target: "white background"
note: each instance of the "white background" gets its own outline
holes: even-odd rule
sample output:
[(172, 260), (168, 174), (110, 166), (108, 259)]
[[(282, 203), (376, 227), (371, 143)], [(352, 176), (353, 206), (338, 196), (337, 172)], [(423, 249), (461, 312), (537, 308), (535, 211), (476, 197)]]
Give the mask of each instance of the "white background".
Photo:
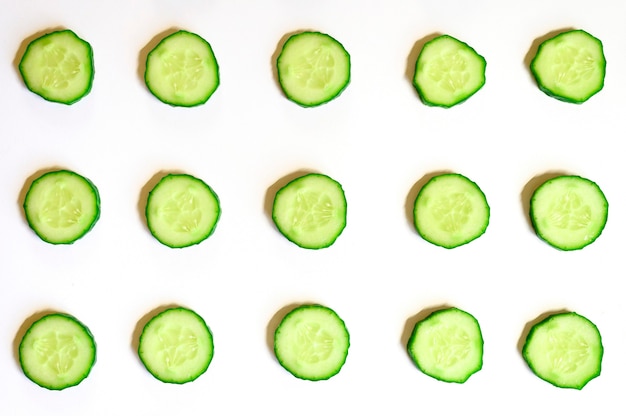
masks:
[[(159, 415), (199, 413), (221, 415), (262, 414), (467, 414), (617, 414), (626, 366), (626, 329), (622, 305), (623, 247), (626, 207), (622, 148), (626, 89), (626, 4), (609, 0), (502, 1), (346, 0), (206, 0), (0, 1), (0, 254), (0, 412), (4, 415)], [(602, 333), (605, 349), (602, 373), (581, 391), (559, 389), (533, 376), (521, 357), (520, 348), (530, 323), (554, 310), (573, 310), (594, 321)], [(527, 217), (529, 192), (550, 172), (574, 173), (598, 182), (610, 202), (609, 218), (605, 231), (595, 243), (577, 252), (559, 252), (535, 237)], [(15, 350), (25, 322), (47, 309), (73, 314), (91, 329), (98, 345), (97, 362), (88, 378), (79, 386), (59, 392), (46, 391), (22, 376)], [(314, 301), (333, 308), (346, 321), (352, 343), (346, 364), (337, 376), (322, 383), (295, 379), (278, 365), (272, 353), (271, 332), (288, 305)], [(145, 371), (135, 353), (138, 329), (152, 310), (169, 304), (188, 306), (204, 317), (215, 336), (215, 357), (207, 372), (195, 382), (180, 386), (160, 383)], [(25, 185), (37, 172), (53, 167), (71, 168), (92, 180), (101, 191), (102, 215), (92, 232), (71, 246), (53, 246), (40, 241), (28, 227), (20, 210)], [(277, 186), (298, 171), (321, 171), (342, 183), (348, 202), (348, 226), (333, 247), (318, 251), (304, 250), (288, 242), (273, 228), (268, 209)], [(481, 185), (491, 207), (491, 222), (485, 234), (470, 244), (450, 251), (426, 243), (415, 233), (409, 216), (413, 200), (424, 179), (441, 170), (460, 172)], [(200, 34), (212, 45), (220, 66), (221, 84), (207, 104), (194, 108), (171, 108), (152, 97), (142, 82), (142, 62), (149, 47), (166, 32), (177, 27)], [(284, 36), (304, 28), (327, 32), (344, 44), (352, 59), (352, 81), (341, 96), (324, 106), (304, 109), (285, 99), (276, 83), (273, 64)], [(160, 244), (147, 232), (142, 214), (144, 196), (160, 172), (182, 171), (203, 178), (220, 196), (223, 212), (215, 233), (200, 245), (175, 251)], [(471, 312), (479, 321), (485, 338), (484, 368), (462, 385), (441, 383), (420, 373), (409, 359), (404, 345), (416, 319), (445, 304)], [(551, 99), (537, 89), (527, 67), (539, 39), (564, 28), (583, 28), (603, 41), (608, 64), (604, 90), (580, 106)], [(53, 28), (70, 28), (93, 46), (96, 72), (92, 93), (73, 106), (46, 102), (25, 88), (16, 69), (25, 41)], [(444, 32), (471, 44), (487, 61), (487, 85), (468, 101), (449, 110), (423, 106), (409, 80), (423, 40)]]

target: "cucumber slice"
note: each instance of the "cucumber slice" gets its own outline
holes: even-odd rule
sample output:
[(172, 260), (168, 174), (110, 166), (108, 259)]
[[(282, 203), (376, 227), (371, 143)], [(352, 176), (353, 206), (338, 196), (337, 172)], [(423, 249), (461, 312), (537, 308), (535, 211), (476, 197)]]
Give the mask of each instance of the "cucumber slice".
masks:
[(328, 34), (318, 32), (306, 31), (291, 36), (284, 44), (277, 60), (277, 71), (279, 83), (286, 97), (292, 101), (304, 107), (318, 106), (328, 102), (340, 95), (349, 83), (351, 67), (350, 56), (342, 44)]
[(161, 101), (172, 106), (191, 107), (206, 103), (218, 87), (220, 81), (218, 64), (213, 51), (209, 43), (197, 34), (183, 30), (179, 30), (163, 39), (148, 53), (144, 77), (146, 85), (152, 94)]
[(94, 72), (93, 52), (89, 43), (79, 37), (70, 30), (59, 30), (41, 36), (29, 43), (21, 59), (18, 67), (22, 78), (27, 88), (34, 93), (49, 101), (70, 105), (78, 101), (89, 93), (93, 84)]
[(168, 174), (161, 179), (149, 193), (146, 206), (145, 213), (148, 227), (152, 235), (161, 243), (172, 248), (182, 248), (201, 243), (209, 237), (214, 232), (221, 213), (220, 203), (217, 195), (207, 184), (200, 179), (187, 174)]
[(425, 374), (438, 380), (453, 383), (463, 383), (482, 368), (483, 358), (483, 338), (478, 321), (470, 314), (457, 308), (448, 308), (434, 312), (416, 324), (407, 345), (408, 352), (415, 365)]
[(413, 83), (422, 101), (427, 105), (448, 108), (464, 102), (482, 88), (486, 81), (486, 60), (467, 44), (448, 35), (441, 35), (427, 42), (423, 47), (416, 61)]
[(603, 355), (604, 350), (600, 333), (596, 325), (586, 318), (573, 312), (562, 312), (550, 316), (533, 326), (529, 332), (522, 350), (523, 356), (528, 365), (535, 375), (555, 386), (563, 388), (581, 389), (591, 380), (600, 375)]
[(344, 192), (340, 184), (333, 179), (325, 175), (314, 173), (310, 173), (290, 181), (276, 193), (273, 205), (272, 218), (279, 231), (290, 241), (303, 248), (312, 249), (319, 249), (329, 247), (335, 242), (346, 226), (347, 204)]
[(333, 309), (320, 305), (313, 304), (299, 306), (293, 309), (284, 317), (275, 331), (274, 340), (274, 350), (277, 360), (283, 368), (299, 379), (314, 381), (326, 380), (339, 373), (347, 358), (350, 342), (349, 334), (344, 322)]
[(477, 184), (462, 175), (454, 173), (447, 173), (438, 175), (430, 179), (422, 188), (417, 195), (414, 206), (414, 225), (419, 235), (432, 244), (451, 249), (468, 243), (483, 235), (489, 225), (490, 209), (484, 194)]
[(98, 191), (94, 184), (86, 178), (74, 172), (67, 170), (56, 170), (44, 174), (34, 180), (27, 191), (23, 205), (26, 219), (31, 229), (43, 240), (52, 244), (71, 244), (82, 237), (93, 228), (100, 215), (100, 199)]
[(214, 352), (213, 336), (204, 319), (192, 310), (182, 307), (172, 307), (161, 312), (149, 320), (143, 329), (139, 340), (138, 355), (147, 370), (157, 379), (165, 383), (182, 384), (193, 381), (206, 372), (212, 360)]
[(550, 96), (563, 101), (573, 103), (583, 103), (602, 89), (604, 85), (606, 62), (601, 41), (583, 30), (571, 30), (557, 35), (541, 43), (534, 58), (531, 62), (530, 68), (540, 90)]
[(563, 175), (546, 181), (536, 189), (531, 198), (530, 205), (530, 218), (538, 236), (553, 247), (563, 250), (576, 250), (581, 249), (594, 242), (601, 234), (606, 224), (608, 217), (608, 201), (599, 186), (594, 182), (588, 179), (573, 175)]
[(96, 360), (96, 346), (93, 336), (87, 327), (70, 315), (59, 313), (51, 313), (37, 320), (28, 328), (21, 341), (18, 348), (20, 365), (25, 375), (36, 384), (49, 390), (59, 390), (78, 385), (88, 376)]

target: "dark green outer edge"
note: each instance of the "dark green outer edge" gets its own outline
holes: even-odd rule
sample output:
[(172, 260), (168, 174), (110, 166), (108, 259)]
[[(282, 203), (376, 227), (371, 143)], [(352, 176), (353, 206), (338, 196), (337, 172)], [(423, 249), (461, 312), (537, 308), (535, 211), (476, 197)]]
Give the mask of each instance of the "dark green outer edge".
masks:
[[(345, 323), (341, 317), (332, 309), (326, 306), (314, 303), (312, 304), (306, 304), (300, 305), (294, 308), (285, 315), (276, 329), (274, 335), (274, 353), (277, 360), (282, 367), (291, 374), (298, 379), (315, 382), (328, 380), (339, 373), (345, 364), (351, 344), (350, 343), (350, 335)], [(328, 312), (341, 322), (345, 331), (347, 339), (346, 352), (342, 361), (338, 363), (334, 371), (332, 371), (323, 376), (317, 377), (306, 377), (296, 371), (294, 371), (284, 364), (284, 362), (279, 357), (276, 340), (279, 332), (284, 321), (289, 317), (303, 310), (304, 309), (310, 309), (323, 310)]]
[(465, 378), (460, 380), (451, 380), (437, 377), (427, 371), (427, 370), (420, 366), (418, 357), (414, 353), (412, 348), (420, 326), (430, 318), (446, 312), (454, 311), (462, 313), (471, 318), (477, 325), (480, 335), (482, 348), (484, 348), (484, 341), (478, 320), (471, 314), (461, 309), (454, 307), (447, 307), (449, 308), (440, 309), (433, 312), (423, 319), (416, 323), (407, 343), (407, 351), (414, 365), (424, 374), (436, 380), (448, 383), (452, 383), (463, 384), (474, 374), (481, 370), (483, 365), (483, 353), (478, 364), (473, 370), (468, 371)]
[[(29, 226), (42, 241), (55, 245), (66, 245), (74, 243), (86, 235), (90, 231), (91, 231), (99, 219), (101, 214), (101, 201), (98, 189), (92, 181), (85, 177), (73, 171), (65, 169), (58, 170), (47, 172), (35, 179), (32, 183), (24, 199), (23, 206), (25, 218)], [(40, 235), (28, 214), (28, 203), (30, 191), (35, 184), (46, 176), (58, 174), (70, 174), (73, 176), (80, 177), (91, 187), (95, 200), (96, 207), (94, 215), (89, 225), (83, 229), (83, 231), (74, 238), (66, 241), (52, 241)]]
[[(218, 196), (212, 188), (207, 183), (200, 179), (189, 174), (180, 174), (170, 173), (161, 178), (151, 191), (149, 192), (144, 213), (146, 219), (146, 223), (151, 234), (154, 238), (162, 244), (168, 247), (177, 249), (184, 248), (199, 244), (206, 240), (215, 232), (222, 213), (221, 204)], [(216, 200), (218, 209), (214, 223), (210, 230), (200, 238), (188, 244), (182, 245), (172, 245), (167, 243), (159, 238), (151, 226), (150, 216), (148, 214), (152, 193), (158, 188), (161, 183), (169, 178), (173, 178), (176, 177), (186, 177), (191, 179), (204, 186), (213, 196)]]
[(148, 62), (152, 54), (157, 52), (160, 46), (170, 38), (182, 34), (188, 34), (193, 36), (204, 42), (214, 59), (215, 65), (215, 74), (217, 82), (215, 86), (212, 90), (207, 91), (205, 98), (189, 104), (183, 104), (168, 100), (165, 99), (152, 89), (151, 85), (148, 79), (148, 65), (146, 64), (144, 75), (144, 82), (150, 93), (160, 101), (168, 105), (175, 107), (190, 108), (199, 106), (205, 104), (217, 90), (221, 82), (219, 67), (219, 64), (215, 55), (212, 47), (209, 42), (198, 34), (184, 30), (179, 30), (166, 36), (158, 42), (158, 44), (146, 55), (146, 63)]
[[(549, 39), (546, 40), (539, 45), (537, 52), (533, 58), (530, 65), (530, 69), (537, 86), (542, 92), (551, 97), (560, 101), (575, 104), (582, 104), (598, 93), (604, 88), (604, 84), (606, 72), (606, 59), (604, 55), (604, 49), (601, 40), (581, 29), (575, 29), (562, 32)], [(550, 89), (545, 87), (540, 75), (535, 68), (535, 62), (545, 44), (571, 32), (582, 32), (594, 39), (599, 44), (604, 60), (601, 69), (602, 67), (603, 76), (599, 85), (595, 90), (591, 90), (587, 96), (580, 100), (572, 98), (555, 93)]]
[[(153, 316), (145, 325), (139, 338), (137, 353), (140, 360), (148, 372), (156, 379), (164, 383), (180, 385), (195, 381), (207, 371), (213, 359), (215, 349), (213, 336), (212, 332), (204, 319), (196, 312), (188, 308), (180, 306), (174, 306), (166, 309)], [(144, 359), (142, 349), (142, 339), (147, 328), (154, 323), (156, 319), (173, 311), (184, 311), (192, 314), (201, 322), (208, 332), (211, 349), (211, 353), (205, 366), (187, 379), (175, 380), (164, 378), (160, 378), (157, 374), (153, 373), (150, 367)]]
[[(317, 31), (303, 31), (290, 36), (284, 44), (280, 53), (276, 61), (276, 68), (279, 84), (286, 98), (302, 107), (307, 108), (317, 107), (332, 101), (340, 96), (347, 88), (351, 81), (351, 57), (349, 53), (345, 48), (343, 44), (333, 37), (328, 34)], [(307, 35), (309, 34), (320, 35), (330, 39), (339, 46), (341, 47), (348, 61), (347, 68), (348, 72), (348, 76), (344, 84), (325, 99), (310, 103), (306, 103), (298, 100), (288, 93), (283, 86), (281, 72), (279, 63), (281, 60), (282, 54), (286, 46), (295, 38), (301, 35)]]
[[(93, 50), (90, 43), (76, 35), (76, 33), (68, 29), (64, 29), (47, 33), (35, 39), (28, 44), (18, 66), (19, 72), (24, 83), (28, 90), (46, 100), (46, 101), (68, 105), (71, 105), (79, 101), (91, 92), (95, 75), (95, 68)], [(28, 76), (25, 73), (22, 67), (22, 60), (28, 55), (33, 44), (47, 37), (49, 37), (59, 33), (63, 33), (65, 32), (69, 33), (72, 35), (80, 42), (86, 46), (88, 51), (88, 60), (90, 67), (90, 76), (85, 90), (74, 99), (69, 101), (55, 100), (34, 90), (30, 83), (27, 80)]]
[[(551, 315), (532, 326), (526, 338), (522, 351), (522, 355), (530, 370), (539, 378), (558, 388), (581, 390), (592, 380), (598, 377), (601, 373), (601, 366), (604, 353), (604, 348), (600, 331), (594, 323), (587, 318), (574, 312), (559, 312)], [(535, 331), (539, 329), (543, 325), (556, 318), (564, 315), (571, 315), (579, 317), (591, 325), (597, 332), (600, 339), (600, 350), (599, 365), (597, 371), (581, 383), (575, 386), (567, 386), (561, 385), (547, 378), (543, 377), (536, 372), (528, 356), (527, 350), (529, 343), (533, 336)]]
[[(23, 336), (18, 348), (19, 360), (20, 366), (25, 376), (33, 382), (38, 385), (49, 390), (59, 391), (79, 384), (87, 378), (96, 362), (97, 356), (97, 348), (94, 337), (89, 328), (72, 315), (66, 313), (54, 312), (45, 315), (32, 323)], [(37, 379), (32, 377), (30, 373), (25, 368), (22, 357), (22, 351), (24, 347), (24, 342), (34, 326), (46, 319), (58, 316), (70, 320), (77, 324), (85, 333), (90, 338), (93, 352), (93, 357), (86, 370), (75, 382), (66, 384), (58, 388), (54, 388), (38, 381)]]

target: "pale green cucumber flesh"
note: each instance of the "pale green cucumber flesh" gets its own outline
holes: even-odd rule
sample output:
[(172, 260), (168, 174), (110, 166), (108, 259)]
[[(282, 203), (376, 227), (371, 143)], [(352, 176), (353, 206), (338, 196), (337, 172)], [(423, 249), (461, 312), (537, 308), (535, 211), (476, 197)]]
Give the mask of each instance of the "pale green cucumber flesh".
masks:
[(193, 381), (206, 372), (212, 360), (214, 353), (213, 335), (203, 318), (195, 312), (187, 308), (181, 307), (173, 307), (165, 310), (150, 319), (143, 329), (139, 341), (138, 354), (140, 359), (148, 371), (157, 379), (165, 383), (182, 384)]
[(293, 180), (280, 189), (275, 195), (272, 212), (272, 218), (279, 231), (290, 241), (303, 248), (312, 249), (326, 248), (334, 243), (346, 226), (347, 204), (343, 189), (337, 181), (325, 175), (314, 173), (310, 173)]
[(301, 379), (313, 381), (326, 380), (338, 374), (346, 361), (350, 344), (350, 336), (343, 320), (331, 309), (322, 305), (313, 304), (299, 306), (293, 309), (282, 319), (274, 334), (274, 351), (277, 359), (281, 366), (294, 376)]
[(530, 68), (539, 88), (548, 95), (562, 101), (574, 103), (583, 103), (601, 90), (604, 85), (606, 66), (606, 61), (601, 41), (583, 30), (571, 30), (559, 34), (542, 42), (538, 48), (537, 52), (531, 63)]
[(86, 178), (74, 172), (67, 170), (58, 170), (45, 173), (32, 182), (26, 194), (23, 205), (25, 216), (30, 228), (43, 240), (52, 244), (71, 244), (82, 237), (93, 228), (100, 215), (100, 199), (98, 191), (94, 184)]
[(553, 247), (563, 250), (576, 250), (581, 249), (594, 242), (601, 234), (606, 224), (608, 217), (608, 201), (599, 186), (591, 180), (574, 175), (563, 175), (551, 179), (545, 182), (536, 189), (531, 198), (530, 205), (530, 218), (538, 236)]
[(219, 86), (220, 80), (218, 63), (212, 48), (208, 42), (198, 35), (184, 30), (180, 30), (165, 37), (148, 53), (146, 63), (144, 78), (146, 85), (151, 93), (161, 101), (172, 106), (189, 107), (197, 106), (206, 103)]
[(73, 32), (69, 30), (61, 30), (48, 33), (35, 39), (29, 43), (19, 63), (19, 71), (27, 88), (34, 93), (49, 101), (65, 104), (73, 104), (88, 94), (92, 86), (94, 75), (93, 51), (89, 43), (79, 37)]
[(96, 345), (93, 337), (89, 329), (73, 317), (65, 314), (57, 313), (51, 313), (40, 318), (31, 325), (24, 335), (19, 345), (19, 361), (25, 375), (36, 384), (49, 390), (60, 390), (78, 385), (88, 376), (96, 360)]
[(342, 44), (328, 34), (307, 31), (293, 35), (285, 42), (277, 59), (277, 71), (279, 83), (286, 97), (296, 103), (304, 107), (318, 106), (332, 100), (341, 94), (349, 83), (351, 67), (350, 56)]
[(454, 248), (469, 243), (484, 234), (489, 224), (490, 208), (484, 194), (478, 185), (463, 175), (452, 173), (438, 175), (430, 179), (420, 190), (415, 200), (414, 209), (414, 225), (419, 235), (430, 243), (447, 248)]
[(464, 383), (475, 373), (481, 370), (483, 361), (483, 339), (480, 327), (477, 320), (470, 314), (457, 308), (447, 308), (432, 313), (416, 324), (407, 345), (408, 353), (415, 364), (423, 373), (440, 381), (455, 383)]
[(204, 181), (191, 175), (185, 174), (166, 174), (154, 187), (149, 193), (146, 205), (145, 213), (148, 227), (152, 235), (161, 243), (172, 248), (182, 248), (201, 243), (213, 234), (221, 214), (221, 209), (218, 196)]
[(533, 326), (529, 332), (522, 350), (523, 357), (534, 374), (553, 385), (562, 388), (581, 389), (590, 381), (600, 375), (603, 355), (604, 350), (600, 333), (596, 325), (584, 317), (573, 312), (561, 312), (549, 316)]
[(466, 43), (447, 35), (441, 35), (427, 42), (423, 47), (416, 61), (413, 83), (422, 101), (428, 105), (449, 108), (465, 101), (481, 89), (486, 81), (486, 60)]

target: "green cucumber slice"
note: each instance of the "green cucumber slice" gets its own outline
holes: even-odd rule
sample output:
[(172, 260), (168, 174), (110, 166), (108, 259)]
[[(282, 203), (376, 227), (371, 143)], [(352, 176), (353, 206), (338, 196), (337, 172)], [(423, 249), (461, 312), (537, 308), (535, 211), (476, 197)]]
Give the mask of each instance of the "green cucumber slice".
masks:
[(303, 248), (312, 249), (319, 249), (331, 246), (343, 231), (346, 225), (347, 209), (347, 203), (343, 189), (339, 183), (326, 175), (315, 173), (310, 173), (290, 181), (276, 193), (273, 205), (272, 218), (279, 231), (290, 241)]
[(61, 30), (48, 33), (35, 39), (29, 43), (21, 59), (18, 67), (22, 78), (27, 88), (34, 93), (49, 101), (70, 105), (78, 101), (90, 92), (94, 76), (93, 52), (90, 44), (70, 30)]
[(19, 345), (19, 361), (24, 374), (36, 384), (50, 390), (59, 390), (78, 385), (88, 376), (96, 360), (96, 346), (93, 336), (87, 327), (72, 316), (60, 313), (50, 313), (35, 321), (26, 331)]
[(138, 354), (141, 361), (147, 370), (157, 379), (165, 383), (182, 384), (193, 381), (206, 372), (212, 360), (214, 353), (213, 335), (203, 318), (195, 312), (187, 308), (181, 307), (173, 307), (165, 310), (152, 317), (144, 327), (139, 339)]
[(481, 370), (483, 362), (483, 338), (478, 321), (470, 314), (457, 308), (448, 308), (434, 312), (416, 324), (407, 345), (408, 352), (415, 365), (425, 374), (438, 380), (453, 383), (464, 383), (475, 373)]
[(99, 218), (100, 214), (100, 199), (98, 191), (94, 184), (86, 178), (72, 171), (66, 170), (57, 170), (43, 174), (32, 182), (26, 194), (23, 206), (26, 219), (30, 227), (42, 240), (52, 244), (72, 244), (91, 230)]
[(601, 335), (596, 325), (586, 318), (574, 312), (564, 312), (551, 315), (533, 326), (529, 332), (522, 350), (523, 357), (535, 375), (555, 386), (563, 388), (581, 389), (591, 380), (599, 376), (601, 372), (601, 367), (604, 350)]
[(343, 320), (330, 308), (316, 304), (298, 306), (290, 311), (282, 320), (275, 331), (274, 340), (274, 351), (277, 359), (281, 366), (294, 376), (300, 379), (313, 381), (326, 380), (339, 373), (347, 358), (350, 341), (350, 336)]
[(569, 103), (583, 103), (602, 89), (604, 85), (606, 62), (601, 41), (583, 30), (571, 30), (559, 34), (541, 43), (534, 58), (531, 62), (530, 68), (540, 90), (552, 97)]
[(279, 83), (286, 97), (292, 101), (304, 107), (314, 107), (328, 102), (334, 99), (342, 93), (349, 83), (351, 67), (350, 56), (342, 44), (328, 34), (311, 31), (305, 31), (290, 36), (284, 44), (277, 60), (277, 71)]
[(427, 42), (423, 47), (416, 61), (413, 83), (422, 101), (427, 105), (448, 108), (464, 102), (482, 88), (486, 81), (486, 60), (466, 43), (448, 35), (441, 35)]
[(601, 234), (606, 224), (608, 217), (608, 201), (599, 186), (591, 180), (575, 175), (562, 175), (546, 181), (535, 190), (530, 200), (530, 218), (538, 236), (550, 245), (561, 250), (576, 250), (581, 249), (594, 242)]
[(187, 174), (166, 174), (154, 187), (149, 193), (147, 200), (145, 212), (148, 227), (152, 235), (161, 243), (172, 248), (182, 248), (201, 243), (209, 237), (214, 232), (221, 213), (220, 203), (217, 195), (207, 184), (200, 179)]
[(219, 86), (220, 80), (218, 64), (210, 44), (199, 35), (184, 30), (180, 30), (165, 37), (148, 53), (146, 63), (144, 78), (147, 87), (152, 94), (161, 101), (172, 106), (189, 107), (197, 106), (206, 103)]
[(451, 249), (468, 243), (483, 235), (489, 225), (490, 209), (484, 194), (477, 184), (466, 177), (456, 173), (444, 173), (431, 178), (421, 189), (416, 198), (414, 206), (414, 225), (419, 235), (432, 244)]

